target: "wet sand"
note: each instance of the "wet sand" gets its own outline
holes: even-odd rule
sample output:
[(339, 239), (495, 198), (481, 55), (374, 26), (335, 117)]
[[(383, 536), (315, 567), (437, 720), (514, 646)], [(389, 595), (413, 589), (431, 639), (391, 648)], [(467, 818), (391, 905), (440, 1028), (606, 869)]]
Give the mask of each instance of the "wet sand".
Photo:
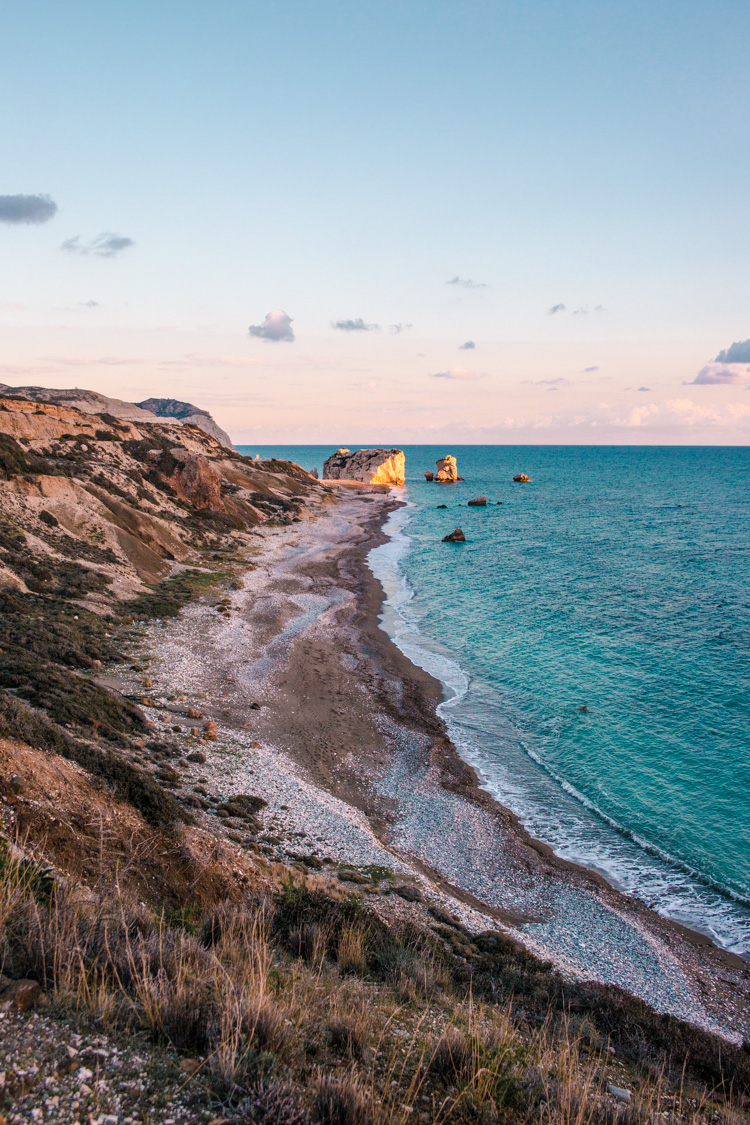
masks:
[(223, 793), (252, 792), (267, 798), (268, 849), (281, 856), (308, 855), (341, 862), (390, 866), (417, 879), (427, 897), (451, 907), (472, 930), (498, 928), (511, 933), (570, 976), (616, 984), (669, 1012), (737, 1040), (750, 1035), (750, 965), (614, 890), (601, 876), (555, 857), (547, 846), (530, 838), (513, 815), (481, 789), (474, 771), (458, 756), (435, 709), (443, 697), (441, 684), (402, 655), (380, 626), (383, 591), (365, 563), (368, 552), (385, 539), (382, 523), (399, 501), (391, 495), (359, 493), (349, 489), (328, 515), (283, 529), (265, 529), (257, 538), (258, 550), (241, 590), (232, 593), (232, 614), (227, 620), (206, 606), (192, 606), (177, 620), (152, 631), (152, 674), (161, 691), (180, 692), (198, 701), (219, 727), (219, 742), (202, 747), (209, 760), (191, 768), (194, 780)]

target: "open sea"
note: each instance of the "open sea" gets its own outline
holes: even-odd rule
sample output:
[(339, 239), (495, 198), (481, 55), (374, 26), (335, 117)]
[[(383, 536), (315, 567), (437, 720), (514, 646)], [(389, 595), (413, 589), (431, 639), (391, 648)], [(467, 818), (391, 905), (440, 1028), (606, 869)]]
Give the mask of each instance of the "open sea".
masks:
[[(710, 935), (722, 947), (750, 955), (750, 449), (713, 447), (406, 446), (406, 506), (390, 516), (388, 543), (370, 553), (370, 564), (386, 590), (383, 624), (406, 655), (444, 682), (445, 700), (440, 710), (461, 753), (476, 768), (484, 786), (562, 857), (589, 866), (668, 917)], [(319, 471), (332, 446), (239, 447), (241, 452), (283, 457)], [(427, 484), (422, 474), (447, 452), (455, 454), (464, 484)], [(440, 539), (459, 525), (466, 533), (466, 544), (443, 544)], [(486, 494), (487, 508), (466, 507), (469, 497)], [(512, 483), (516, 472), (528, 473), (531, 484)]]

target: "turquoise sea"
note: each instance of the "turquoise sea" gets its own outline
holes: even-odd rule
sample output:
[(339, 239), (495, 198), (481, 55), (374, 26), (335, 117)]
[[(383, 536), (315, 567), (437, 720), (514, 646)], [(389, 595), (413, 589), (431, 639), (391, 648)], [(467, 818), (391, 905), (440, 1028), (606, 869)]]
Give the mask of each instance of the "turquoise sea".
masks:
[[(645, 447), (406, 446), (406, 506), (390, 517), (390, 542), (372, 552), (369, 562), (387, 590), (384, 623), (405, 654), (443, 680), (446, 698), (441, 710), (454, 740), (490, 791), (558, 854), (602, 872), (613, 884), (654, 906), (660, 913), (708, 933), (723, 947), (750, 955), (750, 448)], [(242, 447), (242, 452), (281, 456), (320, 470), (332, 447)], [(423, 473), (448, 451), (456, 455), (464, 484), (426, 484)], [(443, 545), (441, 538), (459, 525), (468, 542)], [(468, 498), (486, 493), (487, 508), (466, 508)], [(531, 484), (511, 483), (516, 472), (528, 473)]]

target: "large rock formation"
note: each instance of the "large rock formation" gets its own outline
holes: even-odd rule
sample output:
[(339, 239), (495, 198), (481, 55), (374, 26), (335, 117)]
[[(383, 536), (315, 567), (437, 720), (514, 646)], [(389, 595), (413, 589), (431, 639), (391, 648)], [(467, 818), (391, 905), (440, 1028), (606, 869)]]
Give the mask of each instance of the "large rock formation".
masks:
[(191, 424), (197, 426), (225, 447), (233, 448), (230, 437), (219, 427), (208, 412), (191, 404), (173, 399), (151, 398), (137, 404), (127, 402), (86, 389), (56, 389), (33, 386), (16, 387), (0, 384), (0, 394), (4, 393), (30, 400), (73, 408), (88, 414), (107, 414), (120, 420), (132, 422), (154, 422), (159, 418), (175, 425)]
[(353, 452), (346, 448), (341, 448), (324, 462), (322, 479), (358, 481), (373, 484), (402, 485), (405, 480), (405, 459), (403, 451), (394, 448), (362, 449)]
[(192, 404), (171, 398), (158, 398), (152, 397), (135, 405), (159, 418), (173, 419), (183, 424), (190, 424), (195, 425), (211, 436), (222, 445), (232, 448), (232, 442), (228, 434), (219, 427), (212, 417), (209, 412)]
[(458, 477), (456, 458), (451, 455), (447, 455), (443, 458), (439, 459), (436, 463), (438, 470), (434, 478), (437, 482), (450, 483), (457, 481)]

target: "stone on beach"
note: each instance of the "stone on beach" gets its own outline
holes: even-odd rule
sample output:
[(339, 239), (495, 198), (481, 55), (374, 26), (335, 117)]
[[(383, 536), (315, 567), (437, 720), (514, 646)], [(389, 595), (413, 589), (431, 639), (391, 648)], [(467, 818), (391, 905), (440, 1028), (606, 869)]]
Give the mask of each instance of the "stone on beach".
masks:
[(203, 724), (203, 738), (209, 741), (217, 741), (217, 726), (213, 721), (209, 720)]
[(442, 542), (465, 542), (465, 536), (461, 528), (456, 528), (453, 532), (443, 538)]
[(468, 506), (486, 506), (487, 502), (486, 496), (481, 496), (468, 500)]
[(372, 484), (403, 485), (405, 480), (405, 459), (403, 451), (395, 448), (362, 449), (353, 451), (343, 447), (325, 461), (323, 468), (323, 479), (356, 481)]

